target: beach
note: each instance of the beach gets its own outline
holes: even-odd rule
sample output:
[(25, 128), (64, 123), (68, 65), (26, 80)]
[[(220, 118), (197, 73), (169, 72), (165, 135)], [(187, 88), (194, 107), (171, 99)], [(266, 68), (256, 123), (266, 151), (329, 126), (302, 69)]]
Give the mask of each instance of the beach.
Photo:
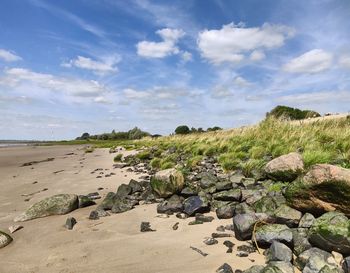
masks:
[[(255, 252), (246, 257), (238, 257), (236, 247), (247, 243), (238, 241), (233, 237), (218, 239), (219, 243), (215, 245), (205, 245), (203, 240), (214, 232), (218, 226), (232, 224), (232, 219), (218, 220), (213, 212), (209, 214), (216, 218), (212, 222), (199, 225), (187, 225), (193, 218), (181, 220), (172, 215), (167, 218), (156, 213), (156, 204), (140, 205), (125, 213), (115, 214), (95, 220), (88, 220), (89, 213), (97, 206), (108, 192), (115, 192), (119, 185), (129, 183), (130, 179), (138, 180), (140, 175), (125, 170), (113, 168), (113, 158), (115, 154), (110, 154), (108, 149), (96, 149), (91, 153), (85, 153), (84, 146), (26, 146), (0, 148), (0, 230), (8, 232), (8, 227), (15, 224), (12, 220), (31, 205), (43, 198), (62, 193), (85, 194), (98, 191), (102, 199), (96, 200), (97, 205), (76, 210), (66, 215), (51, 216), (20, 223), (24, 228), (12, 234), (14, 241), (6, 247), (0, 250), (0, 273), (16, 273), (63, 272), (67, 273), (88, 272), (144, 273), (167, 272), (177, 273), (184, 272), (213, 272), (224, 263), (228, 263), (234, 269), (245, 270), (251, 266), (265, 263), (264, 256)], [(144, 221), (150, 222), (155, 232), (140, 233), (140, 224)], [(74, 217), (78, 222), (71, 231), (64, 227), (67, 217)], [(234, 243), (233, 253), (226, 253), (227, 247), (222, 244), (226, 239)], [(189, 247), (195, 247), (208, 254), (206, 258)], [(98, 179), (98, 173), (90, 173), (99, 168), (103, 169)], [(172, 226), (179, 221), (179, 228), (173, 231)], [(33, 161), (39, 162), (28, 166), (21, 165)], [(122, 151), (125, 156), (133, 151)], [(112, 172), (116, 175), (104, 176)]]

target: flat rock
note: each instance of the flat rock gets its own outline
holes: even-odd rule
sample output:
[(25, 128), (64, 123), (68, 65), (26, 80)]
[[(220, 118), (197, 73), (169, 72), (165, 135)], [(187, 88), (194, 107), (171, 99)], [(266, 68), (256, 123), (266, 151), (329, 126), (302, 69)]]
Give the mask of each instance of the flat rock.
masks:
[(270, 245), (273, 241), (277, 241), (282, 242), (288, 245), (292, 243), (293, 238), (293, 234), (291, 230), (288, 226), (280, 224), (269, 224), (258, 227), (257, 227), (255, 235), (256, 240), (259, 244), (259, 246), (266, 246)]

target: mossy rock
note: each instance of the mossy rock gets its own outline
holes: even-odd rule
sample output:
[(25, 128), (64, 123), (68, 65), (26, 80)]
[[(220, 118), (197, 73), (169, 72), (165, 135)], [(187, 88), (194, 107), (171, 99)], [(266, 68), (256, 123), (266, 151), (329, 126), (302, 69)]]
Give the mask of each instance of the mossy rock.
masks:
[(15, 222), (19, 222), (26, 221), (34, 219), (54, 215), (61, 215), (66, 214), (78, 208), (79, 204), (78, 196), (74, 194), (59, 194), (44, 199), (34, 204), (23, 213), (14, 219)]
[(151, 179), (151, 186), (154, 192), (158, 194), (158, 196), (165, 198), (170, 196), (181, 191), (183, 189), (184, 185), (184, 179), (183, 174), (179, 171), (173, 168), (169, 169), (168, 169), (157, 172)]
[(313, 245), (330, 252), (335, 251), (341, 253), (345, 255), (350, 255), (350, 221), (343, 213), (337, 212), (328, 212), (323, 215), (315, 220), (309, 232), (309, 240)]
[(270, 196), (267, 196), (263, 197), (254, 203), (253, 206), (253, 207), (257, 213), (265, 213), (269, 215), (273, 215), (277, 207), (277, 204), (274, 198)]

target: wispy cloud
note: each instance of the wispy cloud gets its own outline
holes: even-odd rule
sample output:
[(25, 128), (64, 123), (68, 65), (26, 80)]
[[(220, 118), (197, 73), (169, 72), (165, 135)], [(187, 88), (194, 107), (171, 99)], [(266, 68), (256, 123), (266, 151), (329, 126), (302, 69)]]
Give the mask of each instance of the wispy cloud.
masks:
[(14, 53), (11, 52), (4, 49), (1, 49), (0, 47), (0, 60), (2, 60), (6, 62), (13, 62), (22, 60), (22, 58)]

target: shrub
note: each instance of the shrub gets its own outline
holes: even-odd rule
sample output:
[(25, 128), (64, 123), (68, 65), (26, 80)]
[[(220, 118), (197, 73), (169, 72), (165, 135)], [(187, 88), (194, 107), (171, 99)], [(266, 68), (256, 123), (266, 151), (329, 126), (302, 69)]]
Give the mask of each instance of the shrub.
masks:
[(136, 157), (141, 160), (147, 160), (151, 159), (151, 153), (147, 150), (145, 151), (143, 151), (137, 154)]
[(268, 113), (266, 114), (267, 118), (272, 116), (276, 118), (287, 118), (291, 120), (299, 120), (314, 117), (320, 117), (320, 114), (314, 111), (310, 110), (301, 110), (296, 108), (292, 108), (287, 106), (279, 106), (281, 105), (277, 106)]
[(190, 131), (189, 127), (185, 125), (180, 125), (182, 126), (178, 126), (175, 130), (175, 134), (181, 134), (179, 135), (183, 134), (187, 134), (191, 132)]
[(115, 161), (113, 162), (120, 162), (122, 158), (123, 155), (120, 153), (116, 155), (113, 160)]

